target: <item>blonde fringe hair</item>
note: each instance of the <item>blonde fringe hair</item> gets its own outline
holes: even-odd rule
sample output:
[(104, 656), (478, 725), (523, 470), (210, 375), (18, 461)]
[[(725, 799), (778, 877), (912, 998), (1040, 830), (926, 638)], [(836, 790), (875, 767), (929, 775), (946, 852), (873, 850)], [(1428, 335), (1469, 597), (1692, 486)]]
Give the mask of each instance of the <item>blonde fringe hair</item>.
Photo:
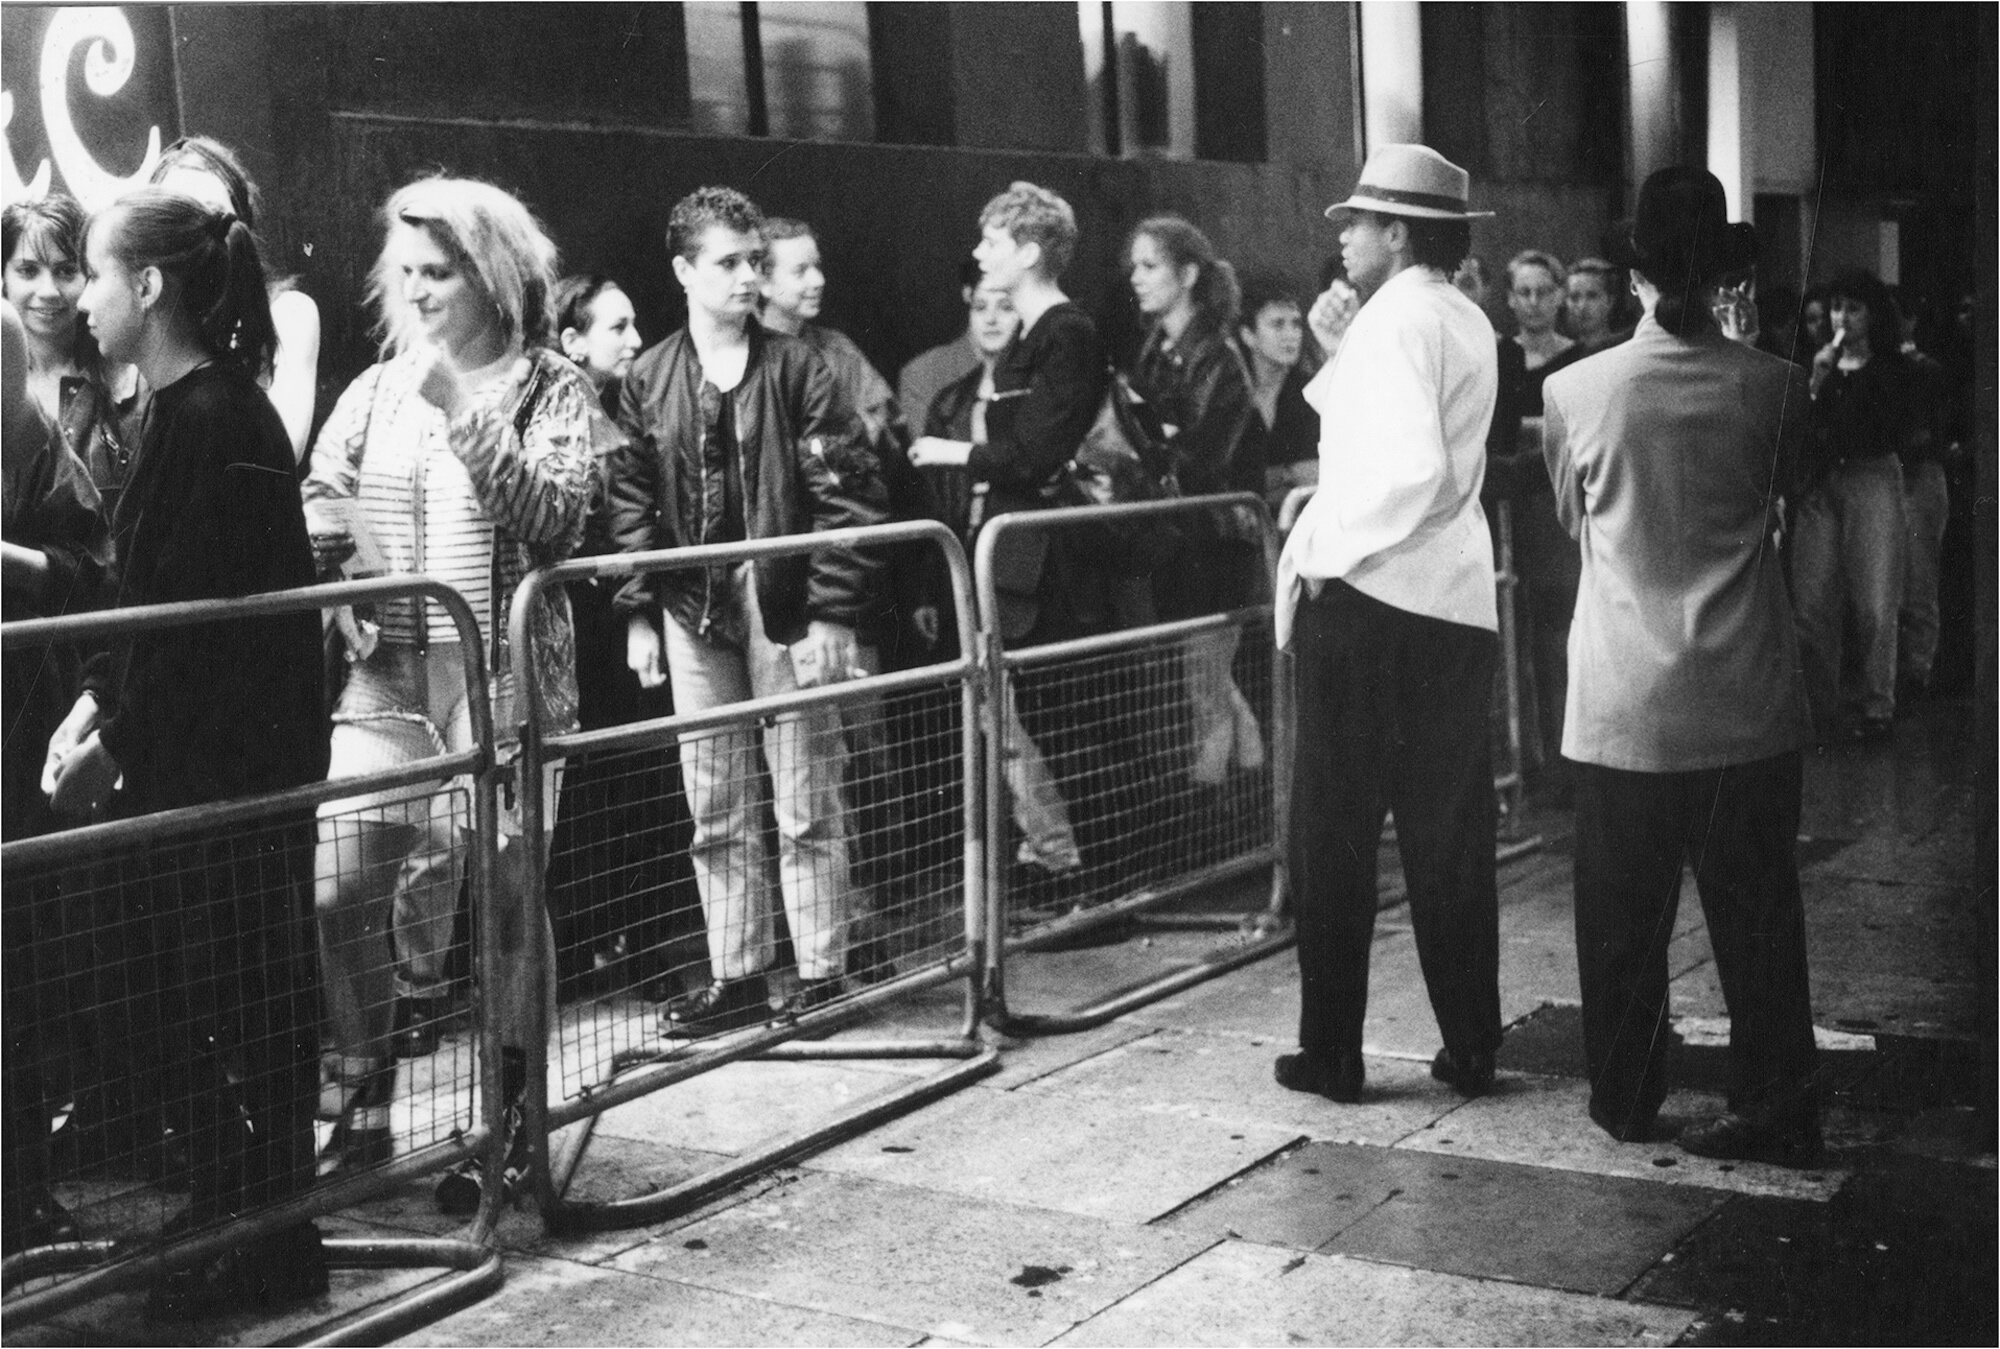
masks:
[[(530, 347), (550, 345), (554, 336), (552, 296), (558, 275), (559, 251), (530, 211), (510, 193), (483, 181), (438, 176), (421, 179), (398, 190), (382, 208), (385, 235), (400, 223), (425, 230), (491, 302), (504, 340)], [(377, 314), (376, 336), (384, 357), (395, 356), (417, 332), (399, 277), (391, 274), (386, 248), (371, 272), (367, 298)]]

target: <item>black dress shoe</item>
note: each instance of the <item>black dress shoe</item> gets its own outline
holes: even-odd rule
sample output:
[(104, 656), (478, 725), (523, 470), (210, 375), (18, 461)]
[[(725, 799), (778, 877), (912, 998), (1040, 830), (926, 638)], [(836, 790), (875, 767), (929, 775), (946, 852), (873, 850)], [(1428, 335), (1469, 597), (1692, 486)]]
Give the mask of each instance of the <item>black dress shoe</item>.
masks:
[(879, 984), (895, 977), (897, 972), (886, 943), (879, 939), (870, 939), (851, 946), (846, 954), (845, 969), (848, 977), (865, 987)]
[(715, 980), (693, 993), (671, 1001), (662, 1014), (662, 1034), (683, 1037), (709, 1036), (760, 1024), (770, 1018), (766, 985), (762, 975), (752, 975), (734, 980)]
[(441, 1032), (440, 1024), (449, 1013), (449, 1002), (444, 999), (398, 997), (394, 1007), (394, 1020), (392, 1025), (391, 1050), (395, 1058), (405, 1060), (426, 1057), (437, 1052), (440, 1046)]
[(1588, 1108), (1589, 1118), (1615, 1140), (1624, 1143), (1641, 1143), (1655, 1141), (1658, 1136), (1657, 1113), (1661, 1102), (1655, 1101), (1632, 1106), (1622, 1111), (1600, 1106), (1594, 1102)]
[(1714, 1159), (1759, 1161), (1788, 1167), (1810, 1167), (1820, 1162), (1824, 1145), (1816, 1119), (1785, 1127), (1761, 1123), (1733, 1112), (1726, 1112), (1714, 1119), (1682, 1129), (1677, 1141), (1683, 1152)]
[(1493, 1053), (1485, 1052), (1460, 1055), (1446, 1047), (1439, 1050), (1431, 1065), (1431, 1076), (1450, 1086), (1461, 1095), (1472, 1098), (1487, 1094), (1494, 1088), (1495, 1062)]
[(1274, 1063), (1274, 1079), (1288, 1090), (1317, 1094), (1339, 1103), (1359, 1103), (1366, 1074), (1360, 1054), (1348, 1054), (1326, 1057), (1303, 1052), (1280, 1056)]

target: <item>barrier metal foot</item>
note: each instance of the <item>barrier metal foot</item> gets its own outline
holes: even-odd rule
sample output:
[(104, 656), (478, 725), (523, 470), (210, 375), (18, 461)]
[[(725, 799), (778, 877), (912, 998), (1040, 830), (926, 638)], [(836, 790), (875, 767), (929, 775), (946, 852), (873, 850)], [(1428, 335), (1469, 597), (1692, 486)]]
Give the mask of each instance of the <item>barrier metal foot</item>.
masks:
[[(329, 1270), (420, 1269), (439, 1268), (450, 1272), (368, 1308), (329, 1321), (275, 1343), (287, 1345), (334, 1346), (382, 1344), (408, 1334), (479, 1301), (499, 1288), (504, 1280), (503, 1253), (496, 1247), (471, 1239), (322, 1237)], [(0, 1270), (0, 1280), (9, 1290), (34, 1279), (90, 1272), (132, 1253), (129, 1243), (102, 1240), (70, 1243), (27, 1250), (8, 1258)], [(156, 1274), (137, 1261), (122, 1279), (103, 1281), (101, 1294), (141, 1285)], [(18, 1309), (8, 1309), (9, 1328), (22, 1324)]]
[(946, 1095), (999, 1069), (999, 1050), (970, 1041), (958, 1041), (959, 1051), (971, 1056), (944, 1069), (841, 1110), (811, 1129), (760, 1143), (736, 1159), (658, 1192), (617, 1201), (577, 1202), (563, 1198), (590, 1139), (597, 1114), (577, 1122), (574, 1140), (564, 1147), (561, 1159), (551, 1156), (550, 1179), (556, 1186), (557, 1201), (544, 1209), (544, 1221), (550, 1232), (564, 1235), (661, 1223), (694, 1209), (709, 1198), (767, 1170), (812, 1153)]
[(1013, 1013), (1006, 1011), (996, 989), (989, 991), (989, 1000), (995, 1010), (989, 1014), (988, 1024), (1007, 1036), (1031, 1038), (1037, 1036), (1075, 1033), (1099, 1027), (1126, 1013), (1171, 996), (1213, 978), (1293, 947), (1296, 935), (1288, 924), (1232, 949), (1225, 948), (1199, 962), (1115, 992), (1102, 999), (1059, 1013)]

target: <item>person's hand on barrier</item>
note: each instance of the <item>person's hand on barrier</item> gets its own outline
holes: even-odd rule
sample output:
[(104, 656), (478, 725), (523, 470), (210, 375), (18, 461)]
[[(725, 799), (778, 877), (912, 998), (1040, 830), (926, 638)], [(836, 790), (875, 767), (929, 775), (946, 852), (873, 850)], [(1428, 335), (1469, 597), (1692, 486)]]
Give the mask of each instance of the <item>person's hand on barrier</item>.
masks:
[(95, 694), (86, 692), (79, 696), (71, 710), (51, 735), (40, 786), (45, 796), (54, 797), (64, 761), (74, 753), (81, 742), (95, 731), (100, 719), (101, 711)]
[(857, 643), (853, 629), (845, 625), (818, 620), (809, 622), (807, 636), (790, 647), (796, 683), (802, 689), (837, 683), (850, 678), (862, 677), (867, 673), (859, 668)]
[(58, 769), (50, 801), (53, 811), (63, 815), (83, 815), (91, 813), (106, 802), (120, 779), (121, 769), (94, 729), (75, 749), (64, 757)]
[(912, 626), (927, 647), (935, 647), (939, 642), (941, 631), (940, 611), (937, 605), (923, 605), (913, 608), (911, 615)]
[(663, 647), (660, 634), (646, 614), (634, 613), (628, 621), (627, 640), (627, 666), (637, 676), (642, 688), (657, 689), (666, 682), (663, 660)]
[(911, 445), (908, 454), (909, 462), (916, 467), (963, 467), (968, 463), (972, 442), (952, 440), (933, 436), (921, 436)]
[(1314, 302), (1307, 316), (1308, 325), (1315, 339), (1329, 358), (1338, 350), (1346, 332), (1362, 303), (1359, 293), (1345, 279), (1335, 278), (1328, 287)]

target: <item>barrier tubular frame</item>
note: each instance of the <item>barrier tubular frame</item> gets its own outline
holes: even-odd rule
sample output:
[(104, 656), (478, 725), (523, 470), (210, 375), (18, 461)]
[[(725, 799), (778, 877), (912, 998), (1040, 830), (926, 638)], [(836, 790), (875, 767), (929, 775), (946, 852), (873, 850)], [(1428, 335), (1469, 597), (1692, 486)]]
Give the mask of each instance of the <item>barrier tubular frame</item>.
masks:
[[(1495, 793), (1506, 802), (1505, 819), (1500, 831), (1502, 840), (1496, 848), (1496, 863), (1504, 863), (1524, 857), (1542, 847), (1542, 836), (1521, 833), (1525, 798), (1518, 629), (1516, 603), (1519, 581), (1514, 562), (1511, 503), (1498, 501), (1493, 517), (1496, 548), (1496, 600), (1505, 720), (1506, 766), (1494, 778)], [(1277, 526), (1280, 537), (1286, 536), (1317, 489), (1311, 485), (1291, 488), (1282, 503)], [(1289, 774), (1290, 750), (1287, 746), (1285, 773)], [(1280, 652), (1281, 662), (1289, 663), (1289, 652)]]
[[(1005, 850), (996, 842), (1007, 837), (1007, 799), (997, 708), (1003, 707), (1012, 668), (1119, 650), (1237, 623), (1246, 616), (1271, 615), (1269, 601), (1227, 613), (1008, 651), (997, 620), (999, 609), (993, 559), (1001, 536), (1023, 530), (1057, 530), (1245, 508), (1256, 516), (1269, 576), (1275, 574), (1277, 545), (1266, 503), (1256, 493), (1238, 492), (1152, 502), (1001, 513), (986, 522), (977, 541), (974, 570), (986, 630), (982, 633), (988, 714), (982, 728), (989, 738), (985, 766), (989, 962), (984, 997), (989, 1023), (1007, 1035), (1030, 1036), (1074, 1033), (1096, 1028), (1126, 1013), (1292, 947), (1296, 937), (1287, 916), (1287, 856), (1289, 780), (1278, 786), (1277, 765), (1290, 751), (1269, 757), (1274, 775), (1272, 844), (1249, 855), (1209, 866), (1173, 882), (1152, 886), (1009, 938), (1006, 929)], [(1268, 865), (1272, 889), (1266, 909), (1247, 920), (1201, 915), (1173, 926), (1241, 928), (1244, 940), (1192, 964), (1056, 1013), (1015, 1013), (1006, 1006), (1005, 955), (1061, 939), (1234, 879), (1261, 873)], [(1273, 665), (1273, 748), (1290, 746), (1292, 703), (1278, 668)]]
[[(530, 572), (514, 593), (509, 630), (523, 717), (517, 742), (527, 900), (534, 918), (547, 918), (547, 817), (553, 803), (543, 799), (544, 764), (577, 751), (658, 745), (661, 736), (771, 716), (803, 706), (837, 705), (959, 677), (962, 715), (965, 951), (932, 967), (895, 978), (786, 1023), (730, 1034), (722, 1044), (618, 1056), (610, 1080), (556, 1106), (548, 1104), (550, 1028), (545, 1023), (552, 971), (542, 967), (532, 1011), (543, 1052), (529, 1054), (523, 1115), (533, 1151), (532, 1189), (546, 1229), (555, 1234), (610, 1230), (665, 1221), (758, 1173), (813, 1152), (966, 1086), (999, 1068), (999, 1051), (982, 1034), (986, 875), (979, 695), (970, 569), (957, 536), (936, 521), (910, 521), (740, 542), (582, 558)], [(800, 555), (838, 547), (880, 547), (919, 540), (937, 544), (947, 561), (962, 653), (953, 661), (609, 728), (552, 735), (543, 725), (528, 646), (532, 605), (547, 588), (569, 581), (611, 579)], [(566, 1192), (603, 1111), (737, 1061), (756, 1059), (855, 1059), (945, 1057), (959, 1062), (838, 1111), (814, 1127), (754, 1144), (742, 1155), (673, 1186), (641, 1196), (609, 1201), (572, 1201)], [(955, 1039), (794, 1043), (803, 1036), (831, 1032), (911, 993), (964, 978), (966, 986), (962, 1029)], [(552, 1131), (575, 1123), (580, 1128), (559, 1159), (552, 1144)]]
[[(313, 1327), (293, 1343), (335, 1345), (380, 1343), (412, 1332), (489, 1295), (504, 1281), (504, 1263), (494, 1235), (503, 1201), (500, 1161), (507, 1141), (492, 1123), (501, 1116), (498, 1031), (484, 1011), (486, 977), (474, 980), (473, 1013), (479, 1036), (478, 1110), (472, 1131), (332, 1184), (317, 1183), (292, 1198), (156, 1249), (135, 1251), (130, 1241), (94, 1240), (28, 1249), (0, 1264), (0, 1290), (75, 1270), (78, 1277), (0, 1303), (10, 1325), (42, 1321), (103, 1295), (124, 1291), (305, 1221), (327, 1216), (473, 1157), (485, 1159), (481, 1202), (464, 1236), (456, 1238), (323, 1238), (330, 1269), (440, 1268), (449, 1272), (382, 1302)], [(181, 833), (192, 824), (222, 825), (352, 797), (360, 789), (383, 789), (467, 775), (472, 779), (475, 839), (468, 853), (468, 885), (475, 908), (490, 894), (497, 807), (493, 730), (483, 646), (470, 606), (458, 591), (429, 576), (399, 575), (252, 595), (103, 611), (0, 625), (0, 649), (116, 639), (146, 632), (420, 596), (438, 602), (451, 617), (464, 652), (474, 748), (387, 772), (86, 826), (5, 844), (0, 851), (9, 866), (45, 864), (106, 848), (142, 844)], [(480, 923), (475, 962), (482, 975), (504, 957), (494, 923)]]

